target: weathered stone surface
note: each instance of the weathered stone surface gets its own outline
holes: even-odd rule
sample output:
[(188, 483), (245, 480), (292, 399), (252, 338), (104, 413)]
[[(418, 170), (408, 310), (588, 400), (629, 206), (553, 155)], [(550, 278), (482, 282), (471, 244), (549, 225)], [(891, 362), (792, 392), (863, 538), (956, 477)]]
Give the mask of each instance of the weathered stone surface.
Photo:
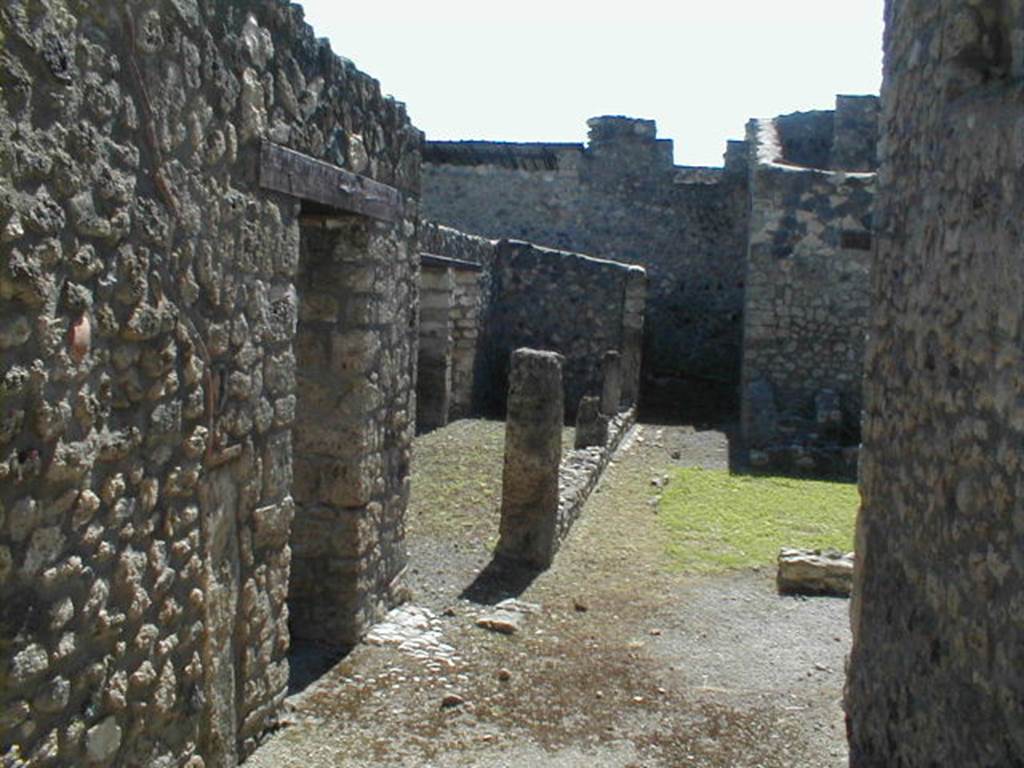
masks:
[(419, 284), (420, 295), (419, 338), (417, 371), (416, 414), (417, 431), (422, 432), (441, 427), (448, 423), (452, 392), (453, 354), (454, 349), (453, 328), (453, 311), (455, 283), (454, 268), (422, 265)]
[[(514, 241), (489, 241), (430, 223), (423, 227), (421, 247), (426, 253), (479, 265), (478, 270), (453, 268), (454, 285), (447, 303), (450, 307), (449, 327), (452, 334), (453, 415), (465, 415), (470, 411), (496, 416), (504, 415), (510, 356), (517, 347), (555, 350), (564, 356), (563, 379), (569, 418), (573, 418), (581, 396), (603, 391), (602, 355), (609, 349), (618, 353), (622, 362), (620, 376), (621, 400), (631, 405), (637, 396), (646, 300), (646, 273), (642, 268)], [(425, 306), (423, 315), (438, 328), (434, 309)], [(435, 375), (435, 391), (444, 383)]]
[(461, 660), (453, 647), (443, 641), (442, 623), (432, 611), (423, 607), (407, 604), (390, 611), (382, 622), (374, 625), (365, 637), (365, 642), (372, 645), (394, 646), (404, 653), (427, 662), (453, 666)]
[(849, 596), (852, 588), (854, 558), (852, 553), (844, 554), (837, 551), (830, 551), (784, 548), (779, 553), (778, 562), (777, 585), (779, 592), (786, 594), (799, 594)]
[(777, 434), (777, 426), (778, 416), (774, 389), (770, 383), (763, 379), (756, 379), (746, 384), (744, 388), (743, 404), (744, 410), (745, 437), (747, 445), (752, 448), (761, 448), (768, 444)]
[[(521, 239), (544, 246), (644, 266), (649, 274), (648, 316), (645, 355), (651, 371), (661, 375), (695, 375), (725, 382), (733, 388), (739, 378), (747, 203), (746, 157), (727, 169), (675, 167), (672, 141), (658, 138), (654, 121), (610, 116), (591, 118), (589, 144), (524, 144), (477, 142), (426, 142), (424, 157), (424, 214), (431, 220), (488, 237)], [(574, 406), (583, 392), (571, 392), (568, 401)], [(524, 339), (521, 345), (542, 346)]]
[(1024, 420), (1024, 332), (1021, 169), (1024, 165), (1024, 115), (1020, 95), (1022, 50), (1020, 2), (887, 1), (880, 182), (870, 336), (865, 367), (865, 408), (852, 620), (853, 642), (846, 691), (851, 767), (952, 765), (976, 768), (1024, 763), (1024, 615), (1021, 610), (1024, 570), (1021, 554)]
[(482, 410), (481, 403), (490, 384), (483, 379), (478, 357), (484, 336), (484, 326), (490, 301), (495, 242), (424, 221), (420, 223), (420, 252), (456, 260), (465, 264), (479, 265), (476, 269), (463, 266), (455, 266), (451, 300), (450, 329), (452, 339), (451, 364), (451, 398), (449, 410), (449, 420), (463, 418)]
[[(0, 752), (15, 744), (31, 765), (234, 766), (275, 718), (287, 686), (288, 606), (295, 468), (292, 429), (297, 414), (329, 414), (338, 399), (346, 404), (344, 437), (324, 445), (337, 473), (324, 472), (324, 488), (338, 498), (360, 498), (357, 562), (338, 556), (353, 544), (338, 540), (317, 580), (347, 594), (352, 624), (362, 626), (393, 598), (404, 562), (402, 516), (406, 501), (415, 363), (416, 225), (421, 137), (401, 105), (383, 95), (378, 84), (315, 37), (299, 8), (277, 0), (157, 0), (135, 3), (8, 0), (0, 8), (0, 447), (0, 713), (28, 711), (24, 717), (0, 718)], [(402, 191), (408, 206), (402, 222), (372, 227), (341, 213), (343, 248), (314, 254), (302, 233), (303, 203), (260, 187), (256, 172), (263, 138), (318, 159), (342, 165)], [(325, 377), (337, 399), (328, 402), (297, 370), (304, 300), (318, 282), (350, 334)]]
[(520, 348), (512, 354), (508, 401), (502, 491), (500, 535), (497, 552), (500, 557), (534, 568), (545, 568), (551, 565), (557, 545), (559, 469), (564, 408), (562, 392), (562, 357), (556, 353)]
[(630, 364), (622, 379), (630, 379), (629, 392), (634, 397), (639, 376), (640, 345), (643, 324), (646, 272), (638, 267), (547, 249), (523, 242), (501, 240), (497, 246), (492, 299), (487, 320), (484, 363), (490, 370), (488, 390), (492, 399), (486, 411), (501, 414), (511, 351), (521, 347), (553, 350), (563, 355), (564, 396), (571, 419), (583, 395), (600, 393), (603, 387), (602, 362), (606, 350), (617, 350)]
[(114, 758), (121, 746), (122, 740), (122, 730), (113, 716), (106, 718), (88, 730), (85, 735), (85, 745), (88, 761), (92, 764), (108, 764)]
[(518, 633), (522, 628), (528, 616), (539, 611), (540, 606), (513, 598), (508, 598), (497, 603), (492, 610), (486, 612), (477, 618), (476, 622), (477, 626), (500, 634), (511, 635)]

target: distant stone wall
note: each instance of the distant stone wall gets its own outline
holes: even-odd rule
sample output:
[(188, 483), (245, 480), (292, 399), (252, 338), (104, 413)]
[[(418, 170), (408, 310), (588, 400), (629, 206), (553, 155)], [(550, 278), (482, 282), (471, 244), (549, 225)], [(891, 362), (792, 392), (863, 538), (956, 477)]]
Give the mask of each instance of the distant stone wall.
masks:
[[(299, 201), (258, 188), (259, 140), (265, 138), (417, 194), (420, 138), (400, 105), (383, 97), (377, 84), (315, 39), (298, 6), (272, 0), (153, 0), (136, 3), (7, 0), (0, 8), (0, 646), (0, 755), (19, 751), (28, 765), (232, 766), (274, 719), (286, 691), (291, 522), (294, 515), (292, 428), (311, 394), (296, 378), (295, 328), (309, 308), (297, 283), (302, 253)], [(355, 359), (381, 381), (368, 427), (365, 468), (374, 497), (388, 500), (376, 517), (401, 516), (408, 471), (413, 339), (415, 199), (398, 226), (372, 225), (359, 251), (382, 256), (369, 288), (397, 303), (370, 302), (379, 319)], [(374, 591), (396, 563), (360, 573)]]
[(852, 626), (854, 636), (846, 698), (853, 768), (892, 766), (1004, 766), (1024, 764), (1024, 561), (1021, 556), (1024, 419), (1024, 267), (1021, 222), (1024, 215), (1024, 111), (1020, 98), (1024, 56), (1019, 31), (1024, 23), (1020, 2), (888, 1), (881, 161), (877, 222), (878, 240), (872, 291), (873, 307), (865, 380), (866, 397)]
[(653, 376), (683, 376), (714, 381), (731, 390), (739, 380), (747, 192), (742, 153), (730, 152), (738, 164), (716, 169), (688, 169), (672, 165), (672, 142), (657, 139), (653, 121), (608, 117), (591, 119), (590, 145), (556, 144), (510, 144), (479, 142), (428, 142), (425, 147), (424, 212), (429, 219), (490, 237), (520, 239), (551, 247), (645, 267), (648, 272), (648, 333), (645, 340), (645, 368)]
[(539, 247), (525, 242), (501, 240), (497, 245), (492, 302), (488, 309), (484, 347), (486, 378), (487, 412), (503, 414), (511, 351), (521, 347), (554, 351), (563, 355), (564, 394), (567, 419), (572, 420), (583, 395), (600, 395), (602, 387), (601, 363), (606, 350), (621, 351), (623, 362), (624, 391), (635, 393), (639, 371), (636, 365), (639, 352), (628, 344), (639, 344), (639, 334), (627, 335), (627, 293), (633, 322), (643, 323), (643, 289), (646, 273), (640, 268)]
[[(748, 137), (751, 153), (751, 205), (744, 322), (742, 412), (743, 437), (754, 465), (846, 473), (856, 471), (851, 453), (843, 457), (841, 447), (858, 444), (860, 432), (862, 366), (869, 308), (874, 174), (796, 167), (793, 160), (801, 158), (828, 166), (832, 152), (818, 138), (861, 134), (854, 130), (824, 131), (825, 118), (838, 121), (840, 112), (751, 121)], [(863, 145), (850, 138), (850, 147)]]

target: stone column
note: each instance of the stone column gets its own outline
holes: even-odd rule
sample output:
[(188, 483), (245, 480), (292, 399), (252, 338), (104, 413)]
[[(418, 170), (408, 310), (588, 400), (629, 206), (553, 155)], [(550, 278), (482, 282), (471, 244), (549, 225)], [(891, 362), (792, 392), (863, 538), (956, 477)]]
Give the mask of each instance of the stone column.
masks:
[(595, 396), (586, 396), (581, 399), (577, 413), (575, 440), (575, 449), (581, 449), (595, 446), (603, 447), (607, 441), (608, 435), (609, 417), (601, 412), (601, 399)]
[(556, 533), (559, 498), (559, 470), (564, 407), (562, 381), (562, 356), (557, 353), (527, 349), (519, 349), (512, 353), (508, 395), (500, 534), (497, 556), (533, 568), (546, 568), (551, 564), (557, 544)]
[(618, 413), (622, 397), (622, 379), (621, 356), (619, 352), (610, 349), (604, 355), (602, 362), (602, 372), (603, 386), (600, 407), (600, 412), (612, 417)]

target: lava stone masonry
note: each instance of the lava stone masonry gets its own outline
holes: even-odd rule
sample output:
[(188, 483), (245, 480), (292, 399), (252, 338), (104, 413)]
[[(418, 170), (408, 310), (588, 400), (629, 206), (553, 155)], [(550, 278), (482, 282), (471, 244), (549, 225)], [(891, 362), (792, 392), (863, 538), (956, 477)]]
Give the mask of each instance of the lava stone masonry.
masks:
[(872, 279), (873, 308), (865, 369), (865, 413), (852, 623), (854, 638), (846, 694), (852, 767), (1018, 766), (1024, 762), (1024, 453), (1024, 258), (1024, 105), (1022, 101), (1024, 4), (1020, 0), (967, 2), (956, 0), (891, 0), (887, 2), (880, 175), (876, 222), (878, 242)]
[[(0, 752), (34, 765), (233, 766), (273, 721), (286, 691), (291, 520), (297, 513), (293, 492), (293, 425), (307, 395), (297, 380), (296, 327), (311, 310), (296, 283), (302, 254), (298, 200), (258, 188), (259, 146), (264, 138), (399, 188), (408, 196), (406, 220), (392, 227), (367, 223), (363, 253), (381, 258), (359, 292), (383, 297), (364, 306), (377, 312), (359, 338), (338, 337), (339, 350), (357, 359), (366, 401), (365, 452), (352, 462), (372, 485), (364, 499), (387, 531), (400, 531), (411, 437), (415, 336), (416, 227), (420, 136), (399, 104), (384, 98), (377, 83), (315, 38), (297, 6), (275, 0), (6, 0), (0, 8), (0, 669)], [(373, 591), (389, 580), (400, 559), (382, 550), (380, 567), (360, 574)]]

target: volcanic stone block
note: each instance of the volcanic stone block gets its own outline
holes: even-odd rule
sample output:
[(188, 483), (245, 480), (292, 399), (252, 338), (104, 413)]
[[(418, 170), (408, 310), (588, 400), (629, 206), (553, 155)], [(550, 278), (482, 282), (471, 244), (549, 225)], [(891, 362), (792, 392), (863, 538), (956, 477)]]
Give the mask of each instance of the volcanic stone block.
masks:
[(789, 594), (831, 595), (848, 597), (852, 589), (854, 558), (852, 554), (846, 554), (836, 551), (823, 551), (785, 548), (780, 551), (778, 559), (777, 587), (780, 593)]
[(512, 353), (508, 398), (500, 534), (497, 554), (501, 557), (533, 568), (546, 568), (551, 564), (557, 544), (557, 521), (559, 501), (559, 470), (564, 407), (562, 383), (562, 355), (523, 348)]
[(603, 414), (600, 409), (601, 399), (595, 396), (582, 397), (577, 413), (575, 440), (575, 449), (581, 449), (594, 446), (603, 447), (607, 441), (608, 435), (609, 417)]
[(622, 374), (621, 357), (618, 351), (610, 350), (604, 354), (602, 362), (602, 377), (603, 383), (600, 404), (601, 413), (612, 416), (618, 413), (622, 398)]

